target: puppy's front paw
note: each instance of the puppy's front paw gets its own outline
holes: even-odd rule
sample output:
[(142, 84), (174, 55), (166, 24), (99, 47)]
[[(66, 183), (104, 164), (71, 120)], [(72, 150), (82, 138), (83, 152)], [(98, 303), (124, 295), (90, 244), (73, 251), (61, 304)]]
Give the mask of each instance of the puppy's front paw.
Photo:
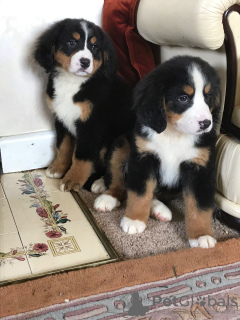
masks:
[(151, 215), (155, 217), (157, 220), (166, 221), (171, 221), (172, 219), (172, 213), (170, 209), (163, 203), (156, 199), (153, 199), (151, 205)]
[(62, 181), (61, 180), (60, 189), (61, 191), (65, 192), (73, 190), (77, 192), (81, 189), (83, 185), (82, 182), (77, 179), (77, 177), (73, 177), (72, 174), (70, 178), (70, 175), (66, 174)]
[(103, 193), (107, 189), (105, 185), (103, 177), (102, 177), (99, 179), (94, 181), (91, 187), (91, 192), (96, 193)]
[(217, 242), (216, 239), (211, 236), (207, 235), (203, 236), (202, 236), (197, 239), (189, 239), (189, 243), (191, 247), (209, 248), (213, 248)]
[(62, 178), (64, 174), (64, 172), (62, 172), (58, 171), (55, 167), (54, 169), (54, 166), (49, 166), (46, 171), (46, 173), (45, 171), (47, 177), (52, 178)]
[(101, 195), (95, 199), (94, 206), (95, 209), (101, 212), (103, 212), (112, 211), (112, 210), (120, 205), (120, 202), (115, 198), (110, 195), (104, 194)]
[(123, 217), (121, 221), (120, 225), (123, 231), (129, 234), (142, 233), (145, 229), (146, 228), (146, 224), (142, 221), (138, 220), (133, 220), (129, 218), (125, 217)]
[(81, 187), (82, 187), (80, 183), (76, 182), (77, 181), (68, 180), (64, 178), (61, 183), (60, 186), (60, 190), (63, 192), (67, 192), (73, 190), (77, 192), (80, 191)]

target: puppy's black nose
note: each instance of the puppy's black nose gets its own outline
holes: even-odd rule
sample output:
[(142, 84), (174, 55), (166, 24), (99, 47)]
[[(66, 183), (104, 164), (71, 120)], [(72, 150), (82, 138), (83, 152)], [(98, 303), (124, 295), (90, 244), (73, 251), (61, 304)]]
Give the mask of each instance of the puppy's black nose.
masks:
[(90, 64), (90, 60), (87, 58), (82, 58), (81, 57), (80, 62), (81, 67), (85, 69), (88, 68)]
[(205, 130), (206, 129), (211, 125), (211, 121), (206, 119), (207, 120), (201, 121), (199, 122), (200, 128), (201, 130)]

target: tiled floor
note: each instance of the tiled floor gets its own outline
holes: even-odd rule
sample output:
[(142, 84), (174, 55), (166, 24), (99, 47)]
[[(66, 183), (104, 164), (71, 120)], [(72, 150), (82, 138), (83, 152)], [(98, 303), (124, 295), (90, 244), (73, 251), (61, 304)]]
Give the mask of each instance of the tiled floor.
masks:
[(110, 258), (109, 254), (92, 227), (84, 213), (75, 200), (71, 193), (62, 193), (59, 189), (59, 179), (50, 179), (45, 176), (44, 170), (34, 170), (36, 171), (8, 174), (1, 175), (0, 194), (0, 284), (5, 282), (23, 278), (28, 278), (41, 274), (91, 263), (96, 263)]

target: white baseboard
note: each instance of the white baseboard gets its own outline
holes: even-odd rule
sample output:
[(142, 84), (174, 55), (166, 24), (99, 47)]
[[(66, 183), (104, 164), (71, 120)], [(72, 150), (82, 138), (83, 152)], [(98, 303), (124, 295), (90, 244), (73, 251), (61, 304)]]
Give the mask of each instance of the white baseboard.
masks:
[(0, 137), (0, 145), (1, 157), (3, 173), (15, 172), (28, 170), (47, 167), (51, 162), (55, 155), (55, 131), (44, 131), (42, 132), (30, 133), (21, 135), (4, 137)]

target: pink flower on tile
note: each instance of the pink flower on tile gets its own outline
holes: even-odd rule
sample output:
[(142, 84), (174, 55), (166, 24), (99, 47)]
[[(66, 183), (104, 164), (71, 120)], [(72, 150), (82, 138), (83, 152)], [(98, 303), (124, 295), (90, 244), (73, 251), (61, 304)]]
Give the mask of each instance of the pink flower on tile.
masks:
[(36, 209), (36, 211), (38, 214), (40, 216), (44, 218), (48, 218), (48, 214), (47, 214), (46, 210), (41, 207), (40, 207)]
[(58, 238), (62, 236), (62, 233), (57, 231), (50, 231), (46, 233), (46, 236), (50, 238)]
[(16, 248), (15, 251), (14, 249), (12, 253), (14, 256), (17, 252)]
[(46, 244), (42, 243), (36, 243), (35, 245), (34, 243), (33, 250), (35, 250), (41, 252), (46, 252), (48, 250), (48, 246)]
[(42, 186), (43, 183), (41, 179), (39, 178), (35, 178), (34, 181), (34, 183), (37, 187)]
[(16, 257), (14, 258), (20, 261), (24, 261), (26, 259), (22, 257)]

